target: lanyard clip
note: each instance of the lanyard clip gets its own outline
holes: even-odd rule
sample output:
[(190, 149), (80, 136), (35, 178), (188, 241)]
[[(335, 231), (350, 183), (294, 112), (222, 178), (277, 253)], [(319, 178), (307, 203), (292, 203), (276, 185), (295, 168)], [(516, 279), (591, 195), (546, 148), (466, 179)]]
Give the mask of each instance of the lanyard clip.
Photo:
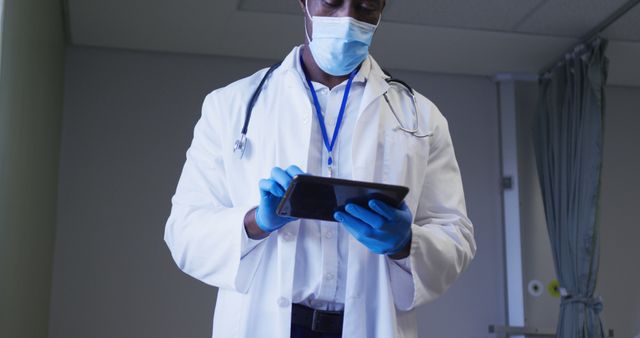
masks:
[(333, 158), (332, 151), (329, 151), (328, 158), (328, 167), (329, 177), (333, 177), (334, 175), (333, 170), (334, 172), (334, 163)]

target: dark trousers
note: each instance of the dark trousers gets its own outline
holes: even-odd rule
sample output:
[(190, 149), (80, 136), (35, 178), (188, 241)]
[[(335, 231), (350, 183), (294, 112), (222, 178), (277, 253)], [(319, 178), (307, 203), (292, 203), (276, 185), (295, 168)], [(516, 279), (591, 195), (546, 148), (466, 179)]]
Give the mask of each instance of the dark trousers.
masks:
[(304, 327), (292, 324), (291, 329), (291, 338), (341, 338), (341, 335), (334, 334), (320, 333), (312, 331)]

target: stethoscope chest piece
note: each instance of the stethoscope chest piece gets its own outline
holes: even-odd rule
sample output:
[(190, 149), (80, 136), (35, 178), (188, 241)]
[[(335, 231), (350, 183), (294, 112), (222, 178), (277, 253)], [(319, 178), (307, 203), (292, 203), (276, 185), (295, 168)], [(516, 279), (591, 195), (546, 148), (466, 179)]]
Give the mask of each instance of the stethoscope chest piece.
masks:
[(251, 118), (251, 114), (255, 104), (262, 90), (264, 84), (269, 75), (280, 65), (280, 61), (270, 67), (262, 78), (258, 86), (254, 92), (251, 97), (245, 113), (245, 117), (241, 133), (240, 138), (235, 141), (233, 151), (236, 158), (241, 159), (243, 158), (247, 149), (248, 145), (248, 140), (247, 135), (249, 123)]
[(237, 159), (242, 159), (246, 150), (247, 146), (247, 139), (246, 134), (242, 133), (239, 139), (235, 141), (235, 142), (233, 151)]

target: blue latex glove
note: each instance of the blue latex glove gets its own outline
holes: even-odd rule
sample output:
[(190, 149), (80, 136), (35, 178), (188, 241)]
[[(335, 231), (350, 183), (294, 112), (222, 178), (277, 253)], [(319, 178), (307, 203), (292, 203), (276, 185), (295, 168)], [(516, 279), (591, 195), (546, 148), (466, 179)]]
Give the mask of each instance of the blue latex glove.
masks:
[(411, 239), (411, 232), (412, 214), (407, 205), (403, 202), (399, 209), (378, 200), (370, 200), (368, 204), (371, 210), (355, 204), (347, 204), (345, 208), (346, 212), (339, 211), (334, 213), (334, 218), (339, 222), (344, 225), (351, 234), (374, 253), (392, 255), (401, 251)]
[(289, 222), (295, 220), (295, 218), (289, 217), (284, 217), (277, 215), (276, 211), (277, 207), (285, 192), (291, 182), (293, 177), (300, 174), (304, 174), (302, 170), (296, 166), (291, 166), (284, 170), (278, 167), (274, 167), (271, 172), (271, 177), (268, 179), (263, 179), (259, 181), (259, 186), (261, 198), (260, 203), (256, 211), (256, 223), (260, 229), (267, 233), (272, 232), (280, 228)]

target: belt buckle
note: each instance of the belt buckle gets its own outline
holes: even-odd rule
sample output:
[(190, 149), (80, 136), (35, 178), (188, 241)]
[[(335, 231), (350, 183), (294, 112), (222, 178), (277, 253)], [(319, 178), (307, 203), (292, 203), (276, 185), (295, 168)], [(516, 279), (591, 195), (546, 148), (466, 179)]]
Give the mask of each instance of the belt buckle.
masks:
[(313, 313), (311, 326), (311, 330), (315, 332), (326, 333), (336, 333), (338, 329), (332, 322), (328, 324), (328, 319), (335, 319), (331, 318), (333, 314), (329, 311), (314, 310)]
[(318, 325), (317, 325), (320, 319), (321, 318), (319, 318), (321, 314), (320, 311), (314, 309), (313, 312), (312, 318), (311, 329), (312, 331), (317, 332), (318, 330)]

